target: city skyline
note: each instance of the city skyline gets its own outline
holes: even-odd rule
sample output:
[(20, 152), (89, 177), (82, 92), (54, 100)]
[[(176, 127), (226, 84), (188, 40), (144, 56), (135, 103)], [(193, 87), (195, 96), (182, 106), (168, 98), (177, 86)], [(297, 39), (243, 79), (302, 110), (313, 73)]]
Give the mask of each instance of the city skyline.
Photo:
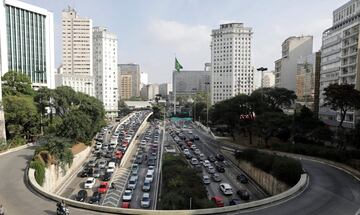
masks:
[[(119, 63), (135, 63), (140, 65), (143, 72), (149, 73), (149, 81), (153, 83), (170, 82), (173, 68), (175, 54), (186, 70), (200, 70), (205, 62), (210, 62), (210, 41), (211, 30), (217, 28), (219, 24), (233, 21), (244, 23), (248, 26), (253, 28), (253, 33), (252, 62), (254, 67), (264, 66), (272, 70), (274, 67), (273, 62), (280, 57), (279, 48), (282, 42), (289, 36), (310, 35), (314, 36), (314, 52), (321, 48), (321, 36), (323, 31), (332, 26), (332, 14), (333, 8), (345, 4), (346, 0), (337, 1), (332, 0), (323, 5), (320, 1), (302, 1), (300, 5), (293, 1), (283, 1), (271, 2), (259, 1), (255, 2), (241, 1), (227, 1), (222, 4), (220, 10), (216, 1), (186, 0), (173, 2), (168, 0), (147, 2), (143, 1), (109, 1), (106, 5), (99, 1), (85, 2), (81, 0), (67, 0), (50, 4), (45, 0), (25, 0), (25, 2), (48, 9), (54, 13), (56, 61), (56, 67), (61, 64), (61, 16), (61, 12), (69, 5), (77, 10), (80, 15), (93, 19), (94, 26), (106, 26), (119, 36)], [(107, 16), (101, 15), (106, 11)], [(304, 17), (303, 11), (307, 11)]]

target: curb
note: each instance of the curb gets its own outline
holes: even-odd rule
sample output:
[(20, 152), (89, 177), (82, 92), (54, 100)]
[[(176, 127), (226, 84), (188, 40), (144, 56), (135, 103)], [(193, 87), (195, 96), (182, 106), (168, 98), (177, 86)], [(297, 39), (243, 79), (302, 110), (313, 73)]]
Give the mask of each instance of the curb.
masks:
[(0, 153), (0, 157), (1, 156), (14, 152), (30, 147), (30, 146), (29, 144), (25, 144), (25, 145), (20, 146), (6, 150), (6, 151)]

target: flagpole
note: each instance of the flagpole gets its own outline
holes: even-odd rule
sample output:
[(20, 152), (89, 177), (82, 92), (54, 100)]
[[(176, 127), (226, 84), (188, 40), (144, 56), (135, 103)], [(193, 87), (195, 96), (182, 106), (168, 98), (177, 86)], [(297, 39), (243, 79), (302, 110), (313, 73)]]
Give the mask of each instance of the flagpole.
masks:
[(176, 114), (176, 84), (175, 73), (177, 72), (173, 71), (173, 84), (174, 82), (173, 90), (174, 94), (173, 92), (174, 96), (174, 117)]

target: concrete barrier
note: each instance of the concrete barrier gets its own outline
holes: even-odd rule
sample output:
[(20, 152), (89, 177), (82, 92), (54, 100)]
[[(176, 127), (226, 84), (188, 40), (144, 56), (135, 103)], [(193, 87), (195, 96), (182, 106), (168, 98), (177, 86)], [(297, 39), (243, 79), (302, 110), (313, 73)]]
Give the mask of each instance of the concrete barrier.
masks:
[(25, 144), (25, 145), (20, 146), (6, 150), (0, 153), (0, 156), (5, 155), (9, 153), (15, 152), (29, 147), (31, 146), (29, 144)]
[(58, 202), (59, 201), (64, 200), (67, 205), (79, 208), (95, 211), (107, 213), (124, 214), (142, 214), (147, 215), (168, 214), (170, 213), (176, 215), (199, 214), (217, 214), (233, 212), (254, 208), (274, 203), (279, 201), (284, 200), (294, 195), (306, 187), (308, 179), (307, 174), (302, 174), (300, 179), (297, 184), (288, 190), (284, 192), (274, 196), (264, 199), (242, 204), (220, 208), (215, 208), (192, 210), (154, 210), (132, 209), (128, 209), (94, 205), (77, 201), (69, 199), (44, 191), (42, 187), (36, 182), (34, 172), (35, 174), (35, 170), (30, 168), (26, 173), (28, 182), (34, 190), (47, 198)]

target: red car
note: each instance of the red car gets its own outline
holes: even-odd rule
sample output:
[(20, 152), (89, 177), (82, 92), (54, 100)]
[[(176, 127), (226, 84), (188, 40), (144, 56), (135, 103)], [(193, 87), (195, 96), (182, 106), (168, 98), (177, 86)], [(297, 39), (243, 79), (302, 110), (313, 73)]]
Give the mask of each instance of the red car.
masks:
[(123, 202), (121, 206), (121, 208), (131, 208), (130, 203), (131, 202)]
[(115, 155), (116, 159), (121, 159), (123, 157), (123, 153), (120, 151), (116, 151)]
[(217, 207), (224, 207), (224, 202), (222, 197), (218, 196), (215, 196), (211, 198), (211, 201), (213, 201)]
[(101, 182), (99, 187), (98, 190), (99, 193), (106, 193), (109, 188), (109, 183), (107, 182)]
[(129, 143), (125, 141), (123, 143), (122, 141), (122, 146), (127, 147), (128, 147)]

